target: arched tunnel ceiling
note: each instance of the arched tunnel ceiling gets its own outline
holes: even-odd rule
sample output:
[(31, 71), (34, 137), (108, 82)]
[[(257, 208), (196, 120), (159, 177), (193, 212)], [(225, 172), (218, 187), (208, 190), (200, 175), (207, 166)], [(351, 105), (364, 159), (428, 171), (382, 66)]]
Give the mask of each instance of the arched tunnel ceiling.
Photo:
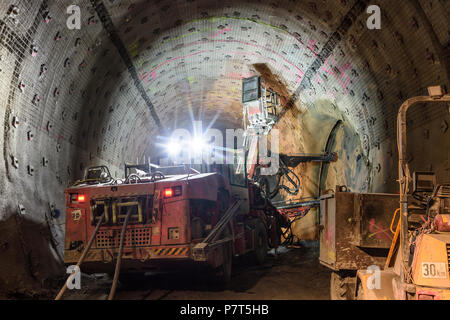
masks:
[[(119, 176), (124, 162), (154, 156), (157, 137), (177, 128), (190, 128), (193, 118), (222, 129), (242, 127), (241, 78), (262, 73), (269, 85), (284, 96), (284, 117), (278, 126), (282, 134), (282, 152), (321, 152), (336, 121), (343, 120), (347, 130), (341, 141), (343, 161), (358, 163), (364, 157), (365, 172), (342, 163), (343, 172), (350, 168), (346, 181), (365, 180), (353, 186), (359, 190), (395, 191), (395, 118), (399, 106), (408, 97), (425, 94), (427, 86), (439, 84), (449, 87), (450, 0), (431, 0), (377, 1), (383, 13), (381, 30), (369, 30), (366, 26), (368, 0), (255, 1), (167, 0), (155, 1), (107, 0), (75, 1), (81, 9), (81, 30), (67, 29), (68, 8), (74, 1), (3, 1), (0, 5), (0, 93), (1, 119), (5, 127), (0, 139), (3, 150), (0, 220), (18, 212), (27, 213), (36, 221), (44, 221), (49, 207), (64, 209), (63, 191), (68, 182), (78, 178), (88, 165), (107, 164), (115, 176)], [(441, 143), (443, 152), (436, 159), (437, 164), (416, 159), (422, 165), (449, 173), (449, 137), (445, 125), (449, 120), (449, 111), (444, 107), (427, 110), (418, 107), (412, 112), (409, 122), (417, 137), (427, 136), (430, 141)], [(311, 194), (317, 192), (317, 173), (307, 176)], [(63, 228), (54, 231), (61, 238)], [(424, 146), (420, 151), (424, 154), (430, 151)]]
[[(447, 83), (447, 66), (443, 49), (448, 42), (448, 27), (442, 24), (448, 16), (448, 3), (442, 2), (421, 6), (411, 2), (390, 4), (389, 10), (383, 10), (383, 28), (381, 32), (368, 30), (365, 23), (367, 2), (334, 1), (261, 3), (256, 1), (215, 3), (211, 1), (152, 2), (152, 7), (146, 1), (131, 3), (114, 2), (106, 6), (119, 35), (131, 55), (144, 87), (163, 125), (169, 128), (186, 125), (183, 121), (191, 108), (196, 119), (211, 120), (219, 109), (221, 121), (239, 127), (241, 118), (240, 93), (240, 78), (256, 74), (254, 64), (266, 64), (285, 89), (287, 101), (308, 105), (321, 98), (329, 99), (344, 112), (369, 149), (392, 137), (397, 106), (407, 97), (422, 92), (429, 83)], [(422, 43), (422, 50), (417, 50), (417, 43)]]
[[(48, 139), (53, 140), (55, 154), (66, 148), (64, 155), (71, 159), (67, 170), (60, 168), (62, 180), (70, 178), (89, 163), (101, 160), (119, 169), (123, 162), (151, 155), (155, 137), (178, 127), (189, 127), (192, 119), (214, 122), (217, 127), (240, 127), (242, 117), (240, 101), (241, 78), (260, 73), (256, 65), (264, 65), (274, 77), (268, 83), (282, 88), (286, 105), (293, 104), (299, 111), (317, 108), (316, 101), (324, 99), (345, 116), (361, 138), (367, 152), (392, 138), (397, 107), (407, 97), (422, 93), (429, 84), (448, 84), (448, 1), (381, 2), (383, 26), (381, 30), (368, 30), (366, 25), (368, 1), (272, 1), (80, 1), (82, 30), (68, 30), (66, 26), (68, 2), (58, 1), (3, 3), (2, 8), (2, 75), (4, 92), (3, 103), (6, 107), (4, 152), (6, 172), (10, 178), (10, 156), (19, 159), (13, 149), (22, 147), (23, 133), (19, 138), (15, 131), (24, 131), (25, 137), (32, 134), (37, 142), (31, 145), (46, 144)], [(17, 130), (11, 127), (11, 116), (23, 122)], [(20, 11), (15, 18), (8, 12), (14, 4)], [(415, 117), (418, 126), (424, 115), (417, 111)], [(440, 110), (427, 117), (438, 118)], [(64, 162), (55, 161), (56, 167)]]

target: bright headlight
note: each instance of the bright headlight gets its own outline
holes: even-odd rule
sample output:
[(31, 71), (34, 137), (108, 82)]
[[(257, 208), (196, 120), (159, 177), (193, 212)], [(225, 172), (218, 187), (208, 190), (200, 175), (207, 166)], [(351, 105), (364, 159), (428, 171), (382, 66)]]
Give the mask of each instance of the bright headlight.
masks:
[(174, 157), (179, 155), (181, 151), (181, 147), (179, 143), (174, 141), (171, 141), (166, 147), (166, 149), (169, 155), (170, 156)]

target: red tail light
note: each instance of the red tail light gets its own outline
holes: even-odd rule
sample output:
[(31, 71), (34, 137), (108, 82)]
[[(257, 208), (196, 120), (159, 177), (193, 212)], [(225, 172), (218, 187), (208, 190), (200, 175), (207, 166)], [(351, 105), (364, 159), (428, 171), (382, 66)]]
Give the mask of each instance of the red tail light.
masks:
[(87, 196), (83, 194), (72, 193), (74, 194), (70, 194), (70, 203), (75, 203), (73, 204), (81, 203), (85, 203), (87, 200)]
[(165, 189), (164, 194), (165, 198), (169, 198), (173, 197), (173, 195), (174, 193), (172, 188), (167, 188), (169, 189)]
[(166, 188), (164, 191), (164, 197), (167, 198), (177, 197), (182, 195), (182, 188), (181, 186), (177, 186), (177, 187), (170, 188)]

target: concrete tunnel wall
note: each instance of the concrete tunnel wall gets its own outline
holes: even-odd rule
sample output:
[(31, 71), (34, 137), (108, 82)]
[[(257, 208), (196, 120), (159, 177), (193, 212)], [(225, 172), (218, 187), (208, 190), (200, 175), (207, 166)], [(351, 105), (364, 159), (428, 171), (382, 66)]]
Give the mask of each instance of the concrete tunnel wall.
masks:
[[(446, 0), (412, 1), (378, 1), (382, 14), (382, 30), (369, 30), (366, 26), (368, 1), (290, 1), (180, 0), (176, 1), (86, 0), (4, 1), (0, 5), (0, 120), (4, 125), (0, 140), (3, 151), (0, 180), (0, 288), (30, 295), (48, 286), (46, 280), (62, 272), (61, 261), (64, 242), (64, 189), (69, 182), (80, 178), (86, 167), (101, 164), (109, 166), (113, 176), (121, 177), (124, 162), (155, 156), (155, 138), (177, 128), (190, 128), (192, 117), (220, 128), (242, 128), (241, 79), (254, 74), (262, 74), (269, 85), (283, 96), (285, 113), (276, 128), (280, 129), (281, 143), (280, 150), (285, 153), (322, 152), (336, 123), (340, 120), (329, 148), (339, 153), (339, 161), (328, 168), (321, 190), (332, 189), (337, 185), (348, 185), (351, 190), (363, 192), (396, 192), (397, 161), (395, 131), (395, 119), (400, 104), (409, 97), (426, 94), (426, 86), (440, 84), (449, 88), (449, 28), (450, 2)], [(432, 107), (418, 106), (409, 115), (410, 142), (421, 141), (410, 145), (412, 170), (435, 170), (441, 179), (448, 179), (450, 166), (449, 106), (441, 105)], [(303, 181), (302, 196), (318, 196), (320, 166), (308, 164), (295, 169)], [(82, 30), (69, 30), (66, 25), (68, 7), (74, 4), (81, 8)], [(17, 15), (11, 14), (12, 5), (20, 9)]]

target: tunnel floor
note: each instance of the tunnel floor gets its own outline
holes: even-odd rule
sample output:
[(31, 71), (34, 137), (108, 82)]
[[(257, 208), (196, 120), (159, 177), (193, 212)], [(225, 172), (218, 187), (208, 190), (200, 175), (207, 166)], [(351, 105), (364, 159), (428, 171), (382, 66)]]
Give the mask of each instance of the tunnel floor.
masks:
[[(319, 250), (318, 243), (313, 242), (297, 247), (291, 247), (288, 252), (275, 257), (269, 255), (264, 266), (250, 266), (244, 261), (238, 261), (234, 262), (232, 281), (225, 287), (219, 287), (209, 282), (208, 278), (190, 273), (175, 273), (147, 275), (143, 281), (122, 285), (118, 289), (115, 299), (120, 300), (330, 300), (329, 287), (330, 271), (318, 263)], [(112, 281), (108, 278), (82, 278), (83, 290), (67, 292), (65, 300), (106, 300)]]

